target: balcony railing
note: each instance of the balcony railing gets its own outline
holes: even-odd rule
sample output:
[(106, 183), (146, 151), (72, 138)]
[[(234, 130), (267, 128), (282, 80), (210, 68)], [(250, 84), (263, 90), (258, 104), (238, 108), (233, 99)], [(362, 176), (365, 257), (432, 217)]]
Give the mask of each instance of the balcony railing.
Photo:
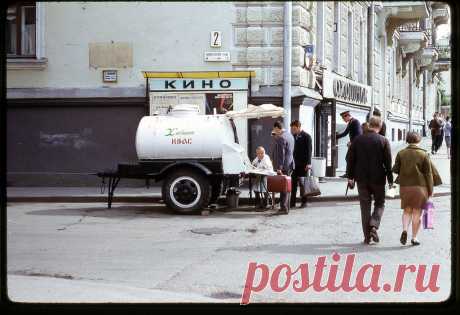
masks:
[(419, 23), (418, 22), (416, 23), (408, 23), (403, 25), (399, 27), (398, 26), (398, 31), (401, 32), (419, 32), (424, 31), (421, 27)]
[(443, 46), (435, 46), (435, 47), (438, 52), (438, 60), (450, 60), (450, 46), (446, 46), (442, 45)]

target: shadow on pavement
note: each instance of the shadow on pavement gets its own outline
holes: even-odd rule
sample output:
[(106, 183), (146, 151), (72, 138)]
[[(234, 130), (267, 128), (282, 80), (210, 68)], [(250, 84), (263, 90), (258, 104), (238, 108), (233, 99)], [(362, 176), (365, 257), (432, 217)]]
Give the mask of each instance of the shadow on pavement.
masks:
[(400, 250), (408, 250), (414, 246), (409, 245), (403, 246), (398, 243), (399, 240), (395, 239), (395, 246), (386, 246), (378, 244), (365, 245), (361, 243), (345, 243), (337, 244), (333, 243), (329, 244), (310, 244), (290, 245), (268, 244), (256, 246), (234, 247), (228, 247), (223, 249), (219, 249), (216, 251), (228, 251), (251, 252), (265, 252), (281, 254), (296, 254), (319, 255), (324, 255), (328, 256), (334, 253), (342, 254), (346, 254), (368, 252), (380, 252)]
[(71, 216), (82, 216), (106, 218), (135, 217), (133, 216), (155, 217), (159, 218), (164, 217), (170, 217), (176, 214), (171, 210), (163, 206), (133, 206), (113, 206), (110, 210), (105, 206), (86, 208), (79, 208), (75, 207), (69, 208), (52, 209), (44, 210), (37, 210), (26, 212), (27, 215)]
[(218, 208), (220, 209), (211, 209), (209, 215), (201, 215), (201, 211), (191, 214), (181, 214), (177, 213), (163, 205), (124, 205), (120, 206), (112, 205), (112, 209), (107, 209), (107, 206), (93, 207), (84, 207), (80, 208), (76, 207), (64, 207), (56, 209), (33, 210), (25, 213), (29, 215), (68, 216), (80, 216), (104, 218), (131, 218), (135, 217), (158, 218), (170, 218), (174, 217), (183, 218), (195, 218), (199, 219), (220, 217), (224, 218), (235, 219), (267, 216), (269, 212), (255, 212), (253, 208), (246, 208), (244, 207), (236, 209)]

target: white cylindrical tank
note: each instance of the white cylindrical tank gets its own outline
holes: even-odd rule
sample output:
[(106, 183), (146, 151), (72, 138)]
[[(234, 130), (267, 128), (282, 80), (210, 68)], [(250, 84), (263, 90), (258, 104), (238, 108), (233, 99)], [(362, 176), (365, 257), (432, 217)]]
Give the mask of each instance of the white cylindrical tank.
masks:
[(229, 118), (224, 115), (199, 115), (192, 107), (180, 106), (176, 105), (172, 111), (166, 116), (146, 116), (142, 118), (139, 124), (136, 135), (136, 147), (137, 155), (139, 160), (175, 159), (213, 159), (222, 157), (222, 143), (234, 143), (234, 135), (232, 126)]

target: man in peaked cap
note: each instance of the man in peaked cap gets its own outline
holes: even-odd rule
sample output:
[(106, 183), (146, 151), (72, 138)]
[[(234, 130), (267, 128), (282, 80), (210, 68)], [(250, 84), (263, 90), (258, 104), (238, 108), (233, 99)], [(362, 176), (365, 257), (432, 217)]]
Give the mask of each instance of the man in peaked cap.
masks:
[[(347, 145), (348, 149), (355, 138), (363, 133), (361, 124), (358, 119), (355, 118), (351, 116), (350, 111), (345, 111), (341, 113), (340, 114), (342, 118), (347, 124), (347, 126), (345, 130), (341, 133), (337, 133), (336, 135), (336, 139), (339, 139), (347, 135), (349, 135), (350, 140)], [(340, 177), (344, 178), (347, 178), (347, 174), (345, 174)], [(347, 161), (348, 154), (348, 150), (345, 158)]]

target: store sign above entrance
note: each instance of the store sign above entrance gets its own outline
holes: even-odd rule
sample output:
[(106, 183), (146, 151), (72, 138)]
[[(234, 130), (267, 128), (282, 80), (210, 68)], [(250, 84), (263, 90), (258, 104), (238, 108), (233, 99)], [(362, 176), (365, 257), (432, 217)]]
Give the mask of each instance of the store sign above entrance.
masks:
[(189, 79), (167, 78), (158, 78), (154, 79), (149, 79), (149, 87), (150, 91), (194, 91), (213, 90), (217, 90), (221, 91), (226, 90), (230, 91), (247, 90), (248, 88), (248, 79), (244, 78), (220, 78), (198, 79)]
[(328, 98), (332, 98), (348, 103), (367, 106), (370, 106), (370, 94), (372, 90), (370, 86), (364, 85), (354, 81), (332, 73), (328, 71), (323, 71), (323, 97)]

